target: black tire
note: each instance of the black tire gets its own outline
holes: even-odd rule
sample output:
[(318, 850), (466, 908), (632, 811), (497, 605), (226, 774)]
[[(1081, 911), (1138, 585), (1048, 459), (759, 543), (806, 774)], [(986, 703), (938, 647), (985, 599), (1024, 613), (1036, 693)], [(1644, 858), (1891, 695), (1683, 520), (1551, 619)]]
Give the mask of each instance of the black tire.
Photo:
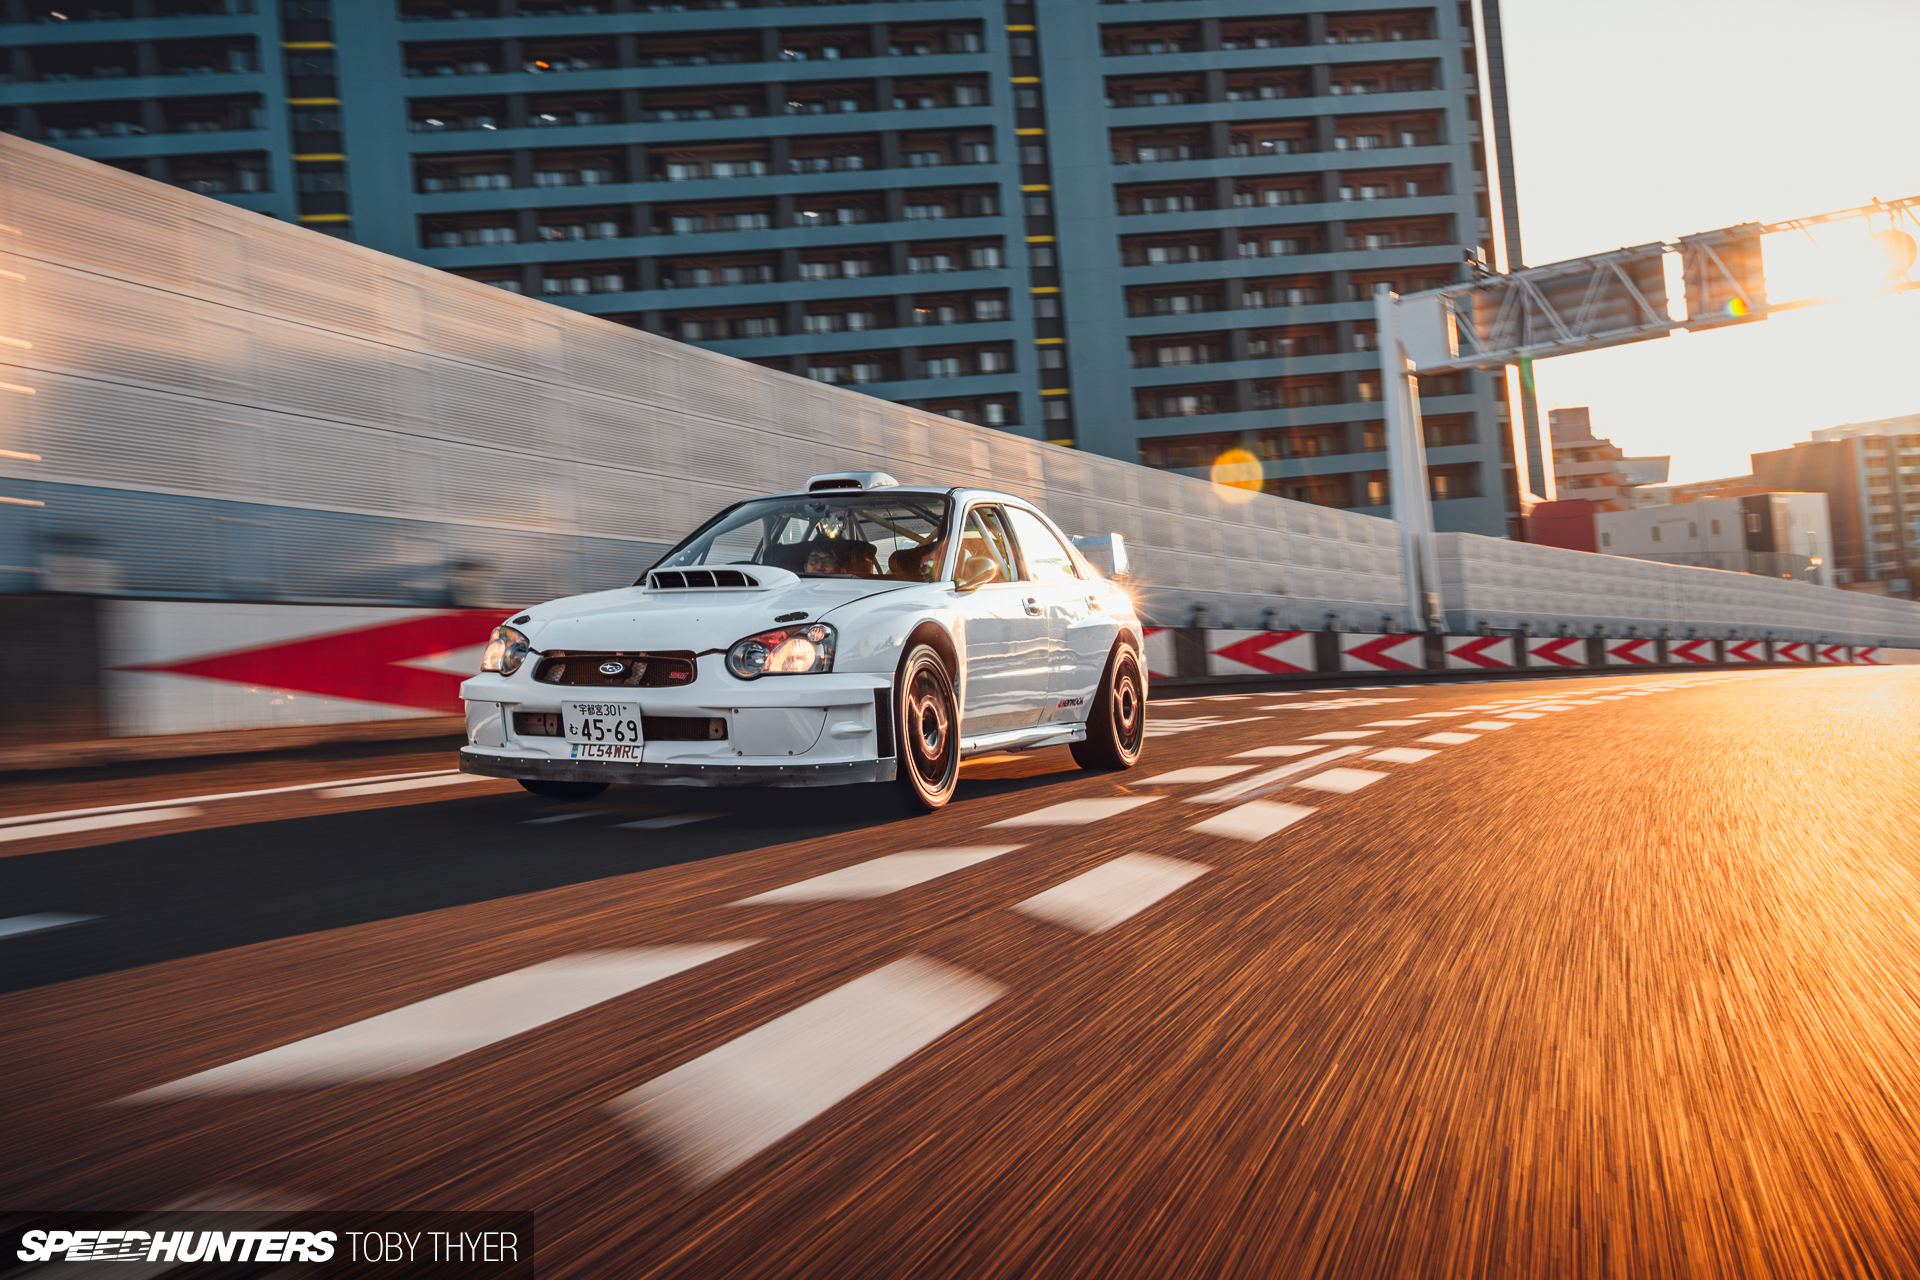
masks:
[(1089, 714), (1087, 739), (1070, 744), (1073, 759), (1084, 769), (1107, 771), (1129, 770), (1140, 758), (1144, 741), (1145, 682), (1142, 677), (1138, 652), (1124, 641), (1117, 643), (1108, 660)]
[(927, 811), (946, 806), (957, 786), (960, 760), (958, 705), (951, 672), (939, 651), (927, 643), (913, 643), (901, 664), (895, 685), (895, 719), (899, 783)]
[(609, 784), (601, 783), (520, 779), (519, 783), (526, 791), (539, 796), (556, 799), (579, 800), (591, 798), (607, 790)]

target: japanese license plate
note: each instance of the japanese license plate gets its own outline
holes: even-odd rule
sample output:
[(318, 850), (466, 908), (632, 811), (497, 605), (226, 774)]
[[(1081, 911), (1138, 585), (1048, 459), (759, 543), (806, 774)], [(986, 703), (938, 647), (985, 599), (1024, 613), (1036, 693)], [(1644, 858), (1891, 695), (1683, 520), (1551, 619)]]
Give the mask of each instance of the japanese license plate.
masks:
[(561, 705), (565, 736), (573, 759), (586, 759), (639, 761), (641, 744), (640, 715), (636, 705), (620, 703), (587, 703), (566, 702)]

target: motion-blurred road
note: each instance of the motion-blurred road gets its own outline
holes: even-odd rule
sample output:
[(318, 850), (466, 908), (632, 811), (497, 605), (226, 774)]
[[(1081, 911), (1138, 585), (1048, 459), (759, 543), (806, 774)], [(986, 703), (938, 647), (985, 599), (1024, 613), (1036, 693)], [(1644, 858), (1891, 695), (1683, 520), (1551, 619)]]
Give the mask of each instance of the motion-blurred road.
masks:
[(921, 817), (884, 792), (637, 790), (567, 805), (452, 773), (450, 752), (360, 753), (45, 779), (0, 788), (0, 1208), (149, 1209), (219, 1188), (331, 1207), (536, 1209), (543, 1275), (632, 1277), (1900, 1277), (1920, 1270), (1920, 667), (1607, 676), (1158, 700), (1144, 764), (1127, 775), (1080, 773), (1063, 750), (973, 762), (954, 805)]

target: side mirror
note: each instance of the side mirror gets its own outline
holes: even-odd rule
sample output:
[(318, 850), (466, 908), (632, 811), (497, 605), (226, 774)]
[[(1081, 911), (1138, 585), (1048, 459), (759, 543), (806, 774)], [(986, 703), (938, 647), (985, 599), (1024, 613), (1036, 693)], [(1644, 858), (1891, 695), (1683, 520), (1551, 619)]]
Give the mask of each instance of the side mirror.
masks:
[(1100, 536), (1077, 536), (1072, 538), (1074, 545), (1103, 577), (1116, 582), (1124, 581), (1133, 575), (1123, 536), (1117, 532)]
[(963, 558), (954, 583), (956, 591), (967, 592), (992, 582), (998, 575), (998, 566), (988, 557), (975, 555)]

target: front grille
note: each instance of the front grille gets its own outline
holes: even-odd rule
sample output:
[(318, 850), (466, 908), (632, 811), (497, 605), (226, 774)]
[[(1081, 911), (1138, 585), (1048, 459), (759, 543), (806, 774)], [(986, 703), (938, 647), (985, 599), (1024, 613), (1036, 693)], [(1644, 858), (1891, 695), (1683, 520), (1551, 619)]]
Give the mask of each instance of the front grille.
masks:
[[(642, 738), (647, 741), (714, 741), (727, 739), (727, 721), (722, 717), (654, 716), (642, 715)], [(558, 712), (531, 712), (519, 711), (512, 716), (516, 737), (561, 737), (564, 733), (562, 717)]]
[(538, 683), (582, 687), (681, 687), (695, 682), (697, 669), (691, 653), (669, 654), (635, 653), (571, 653), (555, 652), (544, 657), (536, 668), (534, 678)]
[(754, 588), (760, 585), (757, 579), (738, 570), (730, 569), (706, 570), (700, 569), (654, 571), (648, 576), (649, 587), (654, 590), (676, 590), (730, 588)]

